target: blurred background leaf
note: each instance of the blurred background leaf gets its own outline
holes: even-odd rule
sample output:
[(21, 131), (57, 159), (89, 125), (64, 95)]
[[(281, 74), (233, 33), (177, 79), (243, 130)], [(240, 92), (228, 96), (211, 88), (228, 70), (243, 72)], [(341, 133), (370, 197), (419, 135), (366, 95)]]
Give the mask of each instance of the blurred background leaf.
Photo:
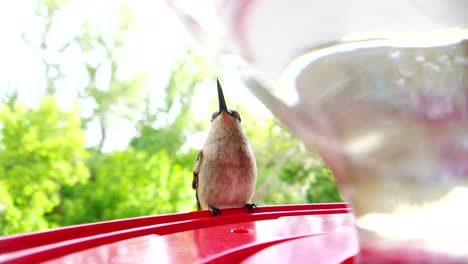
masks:
[(2, 25), (16, 25), (13, 29), (1, 27), (5, 45), (0, 51), (4, 59), (0, 64), (0, 96), (2, 100), (0, 108), (0, 235), (26, 232), (67, 225), (138, 216), (195, 210), (195, 195), (191, 187), (193, 165), (209, 129), (211, 112), (216, 109), (215, 77), (221, 77), (229, 107), (237, 109), (242, 115), (243, 127), (248, 136), (257, 159), (258, 173), (257, 190), (253, 201), (259, 205), (342, 201), (330, 171), (296, 139), (254, 98), (235, 80), (206, 61), (202, 55), (191, 49), (180, 26), (163, 3), (156, 1), (37, 0), (16, 5), (2, 3)]

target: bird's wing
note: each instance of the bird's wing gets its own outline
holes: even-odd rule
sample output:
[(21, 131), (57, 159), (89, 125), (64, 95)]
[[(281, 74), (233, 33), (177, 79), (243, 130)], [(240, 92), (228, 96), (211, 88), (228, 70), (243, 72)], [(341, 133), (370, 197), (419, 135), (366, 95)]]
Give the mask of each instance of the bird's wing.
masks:
[(197, 209), (200, 210), (201, 210), (200, 201), (199, 203), (198, 194), (198, 173), (199, 173), (202, 162), (203, 157), (203, 153), (204, 152), (200, 151), (197, 157), (197, 158), (193, 172), (193, 175), (192, 188), (196, 190)]
[(198, 173), (199, 173), (202, 162), (203, 157), (203, 153), (204, 152), (200, 151), (197, 157), (193, 172), (193, 177), (192, 188), (196, 190), (198, 186)]

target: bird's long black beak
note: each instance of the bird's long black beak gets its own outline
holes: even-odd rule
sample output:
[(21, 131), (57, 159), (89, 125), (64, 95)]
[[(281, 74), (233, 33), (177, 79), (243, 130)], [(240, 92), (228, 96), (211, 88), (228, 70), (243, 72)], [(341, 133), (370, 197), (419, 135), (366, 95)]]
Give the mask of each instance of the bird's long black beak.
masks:
[(219, 108), (219, 113), (221, 113), (221, 111), (226, 111), (224, 112), (229, 113), (227, 108), (224, 96), (221, 85), (218, 79), (217, 80), (217, 88), (218, 92)]

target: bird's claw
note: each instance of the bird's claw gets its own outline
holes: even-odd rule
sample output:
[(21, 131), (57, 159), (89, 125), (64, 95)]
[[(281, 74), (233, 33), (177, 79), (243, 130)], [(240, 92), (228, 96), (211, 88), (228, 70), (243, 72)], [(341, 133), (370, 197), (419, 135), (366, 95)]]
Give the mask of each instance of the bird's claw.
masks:
[(212, 216), (221, 216), (222, 214), (219, 208), (213, 206), (209, 206), (209, 210), (210, 210)]
[(248, 209), (248, 213), (255, 213), (255, 209), (257, 209), (257, 208), (256, 204), (252, 203), (250, 204), (248, 203), (244, 206)]

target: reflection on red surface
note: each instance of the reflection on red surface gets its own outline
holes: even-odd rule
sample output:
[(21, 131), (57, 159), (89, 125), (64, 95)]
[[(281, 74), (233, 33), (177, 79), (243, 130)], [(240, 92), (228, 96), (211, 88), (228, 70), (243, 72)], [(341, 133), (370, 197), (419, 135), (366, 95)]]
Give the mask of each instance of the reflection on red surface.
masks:
[(236, 224), (225, 226), (218, 226), (210, 228), (198, 229), (193, 231), (194, 239), (194, 244), (196, 245), (198, 256), (201, 260), (210, 258), (214, 256), (233, 249), (256, 242), (257, 238), (256, 226), (255, 222), (245, 222), (247, 223)]
[(130, 219), (78, 226), (10, 237), (0, 238), (0, 263), (34, 263), (41, 262), (49, 264), (76, 263), (236, 263), (244, 261), (248, 263), (289, 263), (301, 260), (317, 263), (335, 263), (352, 259), (358, 252), (358, 245), (353, 223), (353, 217), (347, 204), (329, 204), (276, 206), (259, 207), (255, 214), (249, 214), (243, 209), (225, 209), (222, 217), (211, 217), (208, 211)]
[(115, 264), (126, 263), (145, 263), (149, 261), (159, 261), (156, 253), (160, 250), (154, 245), (158, 245), (158, 240), (161, 241), (160, 237), (153, 235), (147, 235), (101, 246), (71, 254), (60, 258), (45, 262), (47, 264), (58, 264), (81, 263), (111, 263)]
[(340, 231), (297, 239), (274, 245), (262, 250), (243, 261), (242, 264), (261, 263), (352, 263), (353, 261), (352, 257), (356, 255), (358, 251), (358, 244), (353, 241), (355, 234), (352, 229), (349, 229)]
[(89, 249), (46, 262), (48, 264), (87, 263), (215, 263), (237, 263), (245, 260), (245, 263), (305, 263), (311, 261), (334, 263), (340, 263), (353, 256), (358, 252), (358, 246), (353, 226), (352, 215), (348, 214), (298, 216), (282, 217), (277, 219), (216, 226), (175, 233), (163, 236), (147, 235)]
[(450, 256), (446, 254), (425, 251), (423, 250), (417, 250), (413, 249), (409, 250), (403, 246), (392, 247), (391, 245), (384, 248), (366, 247), (362, 248), (356, 258), (357, 262), (361, 264), (370, 264), (377, 263), (382, 264), (405, 263), (423, 264), (430, 263), (459, 264), (468, 264), (466, 256)]

